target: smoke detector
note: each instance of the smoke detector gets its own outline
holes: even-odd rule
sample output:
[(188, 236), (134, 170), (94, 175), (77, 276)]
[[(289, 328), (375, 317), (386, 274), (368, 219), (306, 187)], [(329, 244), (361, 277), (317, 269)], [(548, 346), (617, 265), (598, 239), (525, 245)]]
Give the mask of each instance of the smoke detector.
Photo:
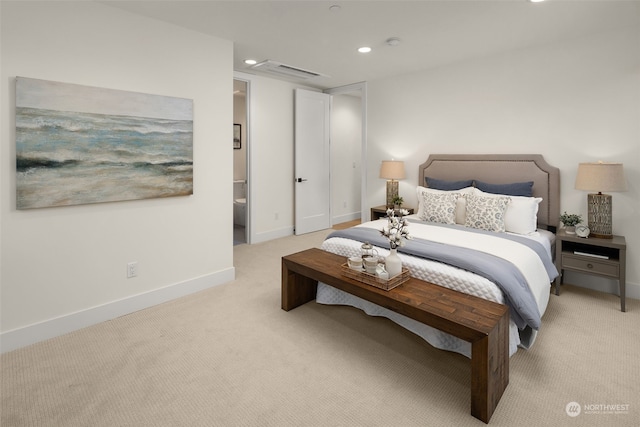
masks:
[(400, 39), (396, 37), (391, 37), (386, 40), (386, 44), (390, 46), (398, 46), (400, 43)]

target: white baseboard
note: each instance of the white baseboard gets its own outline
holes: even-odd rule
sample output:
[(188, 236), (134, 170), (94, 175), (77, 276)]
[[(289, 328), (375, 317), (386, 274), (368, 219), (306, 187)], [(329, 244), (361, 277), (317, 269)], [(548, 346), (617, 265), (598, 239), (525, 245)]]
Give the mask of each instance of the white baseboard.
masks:
[(261, 233), (258, 233), (252, 236), (251, 244), (255, 244), (277, 239), (279, 238), (291, 236), (294, 234), (294, 230), (293, 226), (286, 227)]
[[(565, 271), (563, 282), (588, 289), (611, 294), (619, 296), (619, 284), (617, 280), (603, 278), (571, 271)], [(627, 282), (625, 287), (626, 291), (626, 298), (640, 299), (640, 285), (638, 284)]]
[(136, 295), (127, 298), (41, 322), (24, 327), (4, 332), (0, 336), (0, 353), (4, 353), (106, 321), (147, 308), (215, 286), (235, 280), (235, 268), (232, 267), (221, 271), (192, 279), (159, 289)]
[(361, 219), (361, 212), (359, 211), (333, 217), (332, 220), (332, 224), (334, 225)]

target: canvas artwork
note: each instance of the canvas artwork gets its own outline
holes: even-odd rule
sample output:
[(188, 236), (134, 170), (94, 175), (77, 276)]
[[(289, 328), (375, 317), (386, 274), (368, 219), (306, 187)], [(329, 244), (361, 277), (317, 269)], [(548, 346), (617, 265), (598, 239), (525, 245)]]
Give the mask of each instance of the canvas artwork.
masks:
[(193, 194), (193, 100), (107, 89), (19, 77), (16, 80), (16, 191), (17, 209), (25, 209), (189, 195)]

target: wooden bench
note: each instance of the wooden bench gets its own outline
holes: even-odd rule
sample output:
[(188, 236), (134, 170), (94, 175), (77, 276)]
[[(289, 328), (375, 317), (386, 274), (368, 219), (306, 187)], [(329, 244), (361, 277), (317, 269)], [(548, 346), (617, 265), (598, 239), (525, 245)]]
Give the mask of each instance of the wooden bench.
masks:
[(341, 275), (341, 266), (347, 258), (314, 248), (282, 257), (282, 309), (288, 311), (315, 299), (318, 280), (322, 282), (450, 334), (471, 343), (471, 415), (488, 423), (509, 381), (509, 314), (506, 306), (413, 278), (394, 289), (385, 291)]

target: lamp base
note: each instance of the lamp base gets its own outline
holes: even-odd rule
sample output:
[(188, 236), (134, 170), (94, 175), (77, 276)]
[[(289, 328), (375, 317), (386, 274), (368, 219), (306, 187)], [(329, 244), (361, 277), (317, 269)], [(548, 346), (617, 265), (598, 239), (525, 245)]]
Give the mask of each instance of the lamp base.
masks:
[(398, 195), (398, 181), (394, 180), (388, 180), (386, 186), (386, 207), (389, 208), (393, 208), (394, 206), (394, 200)]
[(600, 238), (610, 239), (613, 237), (612, 232), (612, 199), (611, 195), (599, 193), (597, 194), (588, 194), (588, 226), (590, 230), (590, 236)]

